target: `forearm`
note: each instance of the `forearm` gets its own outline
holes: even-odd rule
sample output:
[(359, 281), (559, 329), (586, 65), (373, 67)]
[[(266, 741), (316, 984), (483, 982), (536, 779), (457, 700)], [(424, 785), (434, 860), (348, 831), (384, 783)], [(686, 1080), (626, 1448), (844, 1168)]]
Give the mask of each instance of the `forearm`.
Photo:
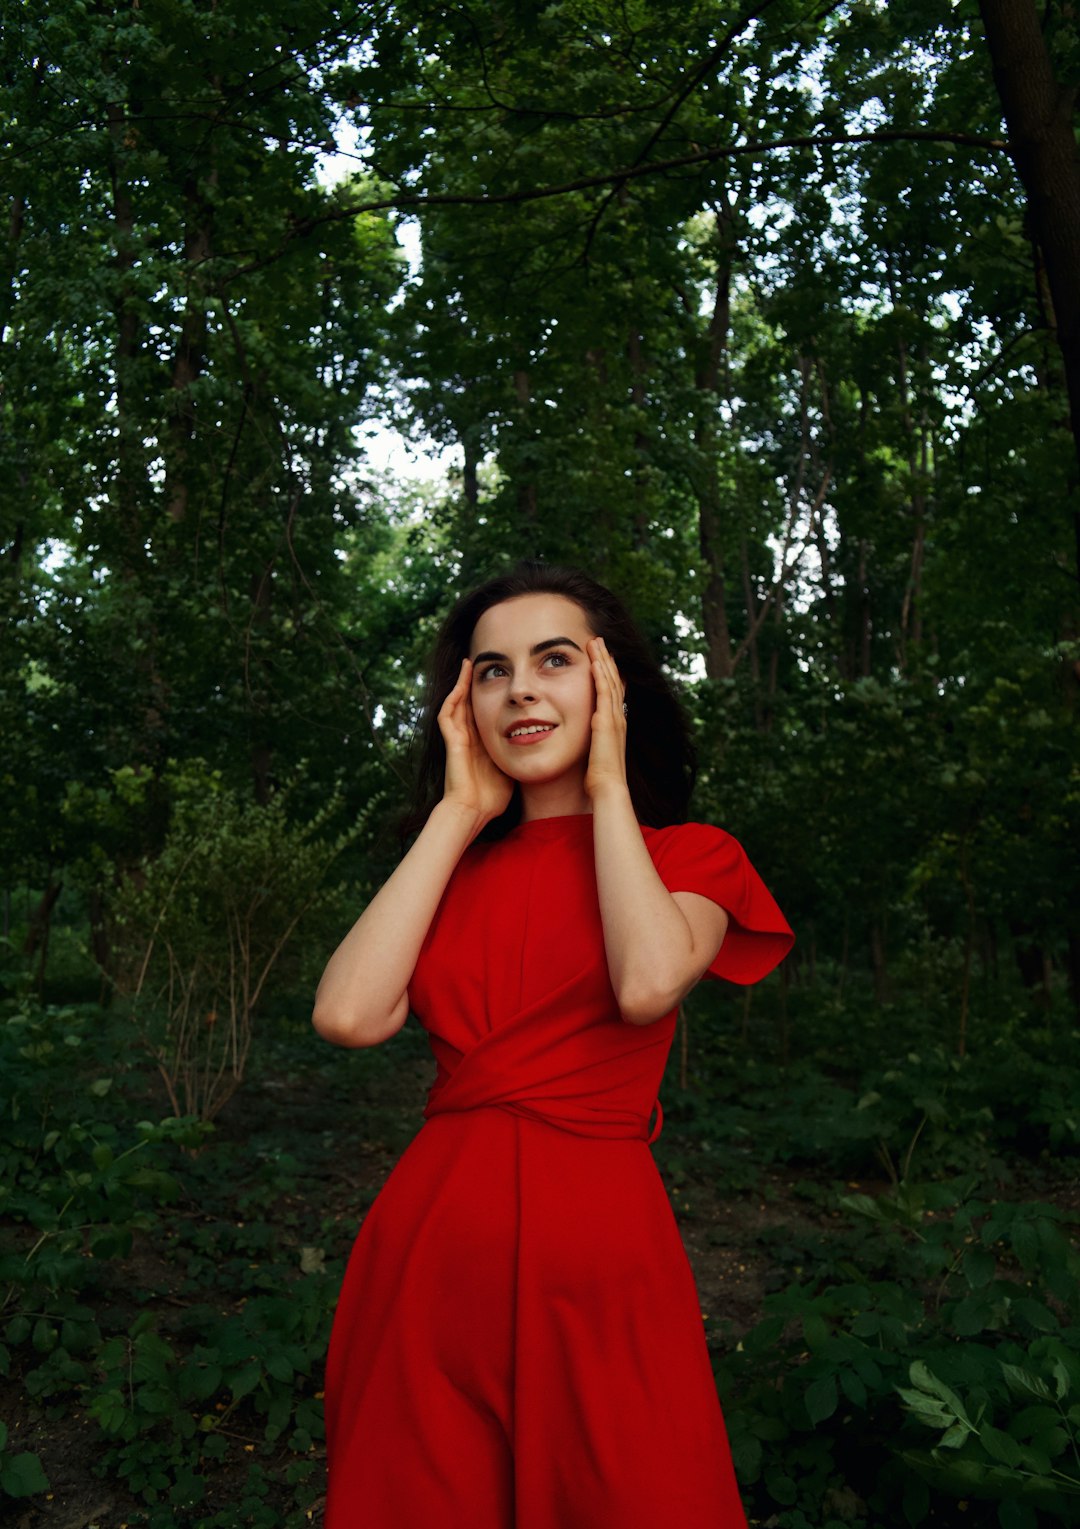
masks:
[(674, 1007), (714, 954), (697, 949), (692, 928), (671, 893), (665, 887), (652, 862), (633, 809), (628, 789), (611, 790), (593, 799), (595, 869), (609, 973), (623, 1016), (631, 1022), (650, 1023)]
[(314, 1027), (326, 1039), (344, 1046), (365, 1046), (379, 1043), (400, 1028), (408, 1014), (407, 992), (421, 948), (442, 895), (464, 850), (484, 824), (480, 816), (444, 800), (436, 805), (416, 841), (332, 955), (317, 988), (313, 1018)]

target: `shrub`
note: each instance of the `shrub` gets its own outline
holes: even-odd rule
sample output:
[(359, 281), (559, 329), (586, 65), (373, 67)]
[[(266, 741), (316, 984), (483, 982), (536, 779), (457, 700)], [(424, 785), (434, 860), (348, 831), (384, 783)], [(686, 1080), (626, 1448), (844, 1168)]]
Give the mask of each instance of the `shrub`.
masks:
[(329, 837), (329, 825), (341, 807), (336, 796), (308, 822), (293, 822), (289, 815), (292, 786), (278, 791), (265, 806), (243, 799), (199, 760), (174, 768), (168, 779), (174, 799), (170, 826), (161, 852), (126, 873), (112, 904), (114, 967), (110, 975), (117, 989), (130, 999), (133, 1020), (158, 1069), (175, 1115), (212, 1120), (242, 1081), (251, 1043), (253, 1017), (273, 971), (280, 966), (303, 919), (309, 928), (337, 902), (342, 890), (325, 884), (335, 858), (363, 832), (373, 807), (340, 835)]

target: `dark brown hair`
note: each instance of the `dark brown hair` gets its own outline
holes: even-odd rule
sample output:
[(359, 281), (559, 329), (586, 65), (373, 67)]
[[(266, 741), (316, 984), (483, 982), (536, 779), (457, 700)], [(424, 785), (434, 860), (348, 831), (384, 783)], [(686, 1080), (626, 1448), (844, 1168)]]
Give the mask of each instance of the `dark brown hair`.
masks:
[[(460, 598), (447, 617), (437, 639), (429, 668), (424, 711), (417, 742), (418, 755), (413, 801), (399, 828), (403, 842), (422, 827), (443, 792), (446, 755), (436, 715), (459, 677), (462, 658), (467, 656), (475, 626), (485, 611), (496, 604), (528, 594), (556, 594), (572, 600), (584, 611), (593, 635), (602, 637), (618, 668), (627, 690), (627, 778), (637, 820), (655, 828), (685, 821), (696, 772), (694, 751), (685, 716), (672, 688), (620, 598), (582, 571), (525, 560), (506, 573), (490, 580)], [(516, 787), (507, 810), (483, 830), (482, 838), (500, 838), (521, 820), (520, 790)]]

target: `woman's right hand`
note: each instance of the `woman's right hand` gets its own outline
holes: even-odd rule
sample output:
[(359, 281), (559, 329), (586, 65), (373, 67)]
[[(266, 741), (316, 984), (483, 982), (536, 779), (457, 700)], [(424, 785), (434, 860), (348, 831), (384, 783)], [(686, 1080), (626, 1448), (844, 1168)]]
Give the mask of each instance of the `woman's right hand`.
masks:
[(500, 816), (509, 804), (515, 783), (495, 765), (482, 742), (474, 719), (471, 702), (472, 663), (464, 658), (457, 682), (438, 711), (437, 720), (446, 750), (446, 768), (443, 800), (453, 802), (479, 815), (484, 823)]

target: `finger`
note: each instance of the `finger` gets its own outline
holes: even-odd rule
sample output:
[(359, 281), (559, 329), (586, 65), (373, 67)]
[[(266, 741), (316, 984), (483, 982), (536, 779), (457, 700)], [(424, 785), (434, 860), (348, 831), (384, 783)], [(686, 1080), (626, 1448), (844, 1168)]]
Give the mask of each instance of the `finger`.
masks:
[(592, 662), (592, 675), (594, 683), (595, 700), (594, 705), (594, 717), (603, 717), (609, 698), (609, 682), (603, 666), (602, 660), (598, 655)]
[(467, 683), (467, 674), (465, 666), (469, 660), (464, 660), (458, 680), (445, 699), (437, 715), (440, 730), (447, 736), (447, 729), (453, 729), (461, 725), (460, 705)]
[(599, 639), (599, 644), (607, 692), (612, 709), (613, 715), (621, 715), (621, 707), (624, 688), (615, 662), (602, 639)]
[(608, 661), (602, 638), (593, 639), (591, 651), (593, 662), (594, 673), (599, 675), (604, 684), (605, 688), (610, 684), (608, 669)]

